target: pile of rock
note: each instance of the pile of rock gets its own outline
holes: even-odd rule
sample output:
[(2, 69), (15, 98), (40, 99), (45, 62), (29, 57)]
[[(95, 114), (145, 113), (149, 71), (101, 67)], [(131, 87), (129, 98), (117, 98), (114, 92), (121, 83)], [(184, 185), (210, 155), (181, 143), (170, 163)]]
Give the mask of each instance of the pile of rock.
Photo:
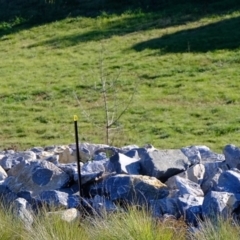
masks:
[(76, 144), (61, 146), (35, 147), (23, 152), (17, 152), (13, 150), (5, 150), (0, 152), (0, 192), (1, 202), (4, 207), (11, 207), (16, 215), (29, 224), (33, 223), (33, 216), (43, 205), (47, 205), (67, 209), (59, 212), (64, 220), (71, 221), (79, 217), (79, 209), (85, 206), (98, 213), (102, 211), (115, 211), (122, 204), (135, 204), (147, 206), (151, 209), (154, 217), (160, 218), (171, 215), (177, 218), (183, 217), (189, 224), (196, 224), (198, 218), (209, 217), (218, 214), (225, 217), (233, 214), (238, 217), (240, 206), (240, 148), (233, 145), (224, 146), (223, 154), (215, 153), (205, 146), (191, 146), (178, 149), (159, 150), (150, 145), (139, 147), (134, 145), (118, 148), (106, 145), (83, 143), (79, 145), (81, 160), (81, 171), (82, 193), (81, 200), (79, 196), (77, 164), (76, 159)]

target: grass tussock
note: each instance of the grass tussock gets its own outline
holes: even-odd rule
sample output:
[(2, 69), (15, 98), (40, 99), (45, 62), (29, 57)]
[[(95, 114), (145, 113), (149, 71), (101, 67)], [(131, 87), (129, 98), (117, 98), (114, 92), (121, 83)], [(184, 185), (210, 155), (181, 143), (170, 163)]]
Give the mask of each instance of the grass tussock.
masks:
[(0, 239), (5, 240), (22, 240), (27, 239), (28, 235), (27, 229), (25, 228), (25, 224), (21, 220), (14, 217), (10, 211), (11, 210), (6, 210), (0, 209)]
[(120, 212), (116, 214), (107, 215), (105, 219), (94, 218), (91, 222), (91, 232), (90, 230), (91, 239), (95, 239), (104, 240), (104, 239), (117, 240), (126, 239), (133, 240), (137, 239), (142, 240), (170, 240), (178, 237), (178, 240), (185, 239), (186, 233), (186, 226), (181, 225), (181, 222), (177, 222), (176, 220), (162, 222), (152, 218), (150, 213), (145, 210), (140, 210), (135, 207), (131, 207), (125, 212)]
[(119, 240), (123, 239), (130, 240), (186, 240), (223, 240), (228, 239), (230, 235), (232, 240), (238, 240), (240, 237), (240, 228), (239, 223), (231, 218), (225, 219), (220, 217), (212, 219), (199, 220), (199, 227), (194, 230), (189, 226), (181, 219), (177, 220), (172, 218), (160, 219), (156, 219), (152, 218), (151, 213), (145, 209), (140, 209), (135, 206), (131, 206), (126, 209), (112, 213), (103, 212), (91, 216), (83, 215), (75, 221), (69, 222), (63, 220), (60, 214), (48, 214), (46, 210), (42, 209), (42, 213), (35, 217), (34, 222), (32, 226), (26, 226), (23, 221), (15, 216), (8, 210), (0, 209), (0, 239), (7, 240), (13, 239), (20, 240), (32, 240), (36, 239), (49, 240), (64, 240), (68, 239), (75, 240), (103, 240), (107, 239), (112, 240)]
[(191, 234), (191, 239), (196, 240), (223, 240), (231, 238), (232, 240), (236, 240), (240, 239), (240, 228), (239, 223), (238, 223), (234, 220), (232, 218), (224, 219), (221, 217), (217, 217), (219, 218), (211, 219), (207, 219), (203, 222), (204, 221), (200, 221), (199, 226), (199, 230), (198, 230), (193, 234)]
[(164, 221), (160, 221), (153, 219), (148, 211), (144, 210), (140, 210), (135, 207), (129, 207), (127, 211), (121, 211), (109, 214), (105, 213), (95, 216), (83, 217), (76, 221), (70, 222), (63, 221), (59, 214), (51, 214), (50, 217), (44, 209), (43, 212), (40, 216), (35, 216), (34, 223), (31, 227), (26, 227), (23, 222), (15, 217), (9, 212), (5, 212), (1, 209), (0, 230), (1, 230), (0, 234), (1, 239), (23, 239), (62, 240), (70, 239), (75, 240), (81, 239), (82, 240), (103, 240), (107, 239), (112, 240), (124, 239), (131, 240), (169, 240), (177, 238), (180, 240), (185, 239), (186, 233), (186, 225), (181, 221), (172, 220)]
[(35, 220), (35, 223), (33, 227), (29, 233), (29, 239), (55, 240), (63, 240), (70, 239), (75, 240), (79, 239), (86, 240), (90, 240), (89, 236), (84, 227), (81, 227), (81, 225), (79, 221), (75, 221), (70, 223), (66, 221), (63, 221), (59, 215), (55, 214), (51, 215), (51, 217), (46, 214), (45, 215), (40, 217)]
[(176, 237), (180, 239), (185, 239), (186, 233), (186, 225), (182, 222), (178, 222), (175, 220), (161, 222), (152, 218), (150, 213), (145, 210), (140, 210), (135, 207), (130, 207), (125, 211), (120, 211), (113, 213), (102, 212), (101, 215), (90, 216), (86, 218), (82, 218), (80, 222), (68, 223), (61, 220), (58, 215), (54, 215), (53, 218), (48, 218), (44, 217), (37, 221), (31, 235), (32, 239), (37, 236), (45, 240), (57, 239), (61, 240), (68, 239), (81, 239), (86, 240), (90, 239), (103, 240), (107, 239), (112, 240), (124, 239), (131, 240), (139, 239), (146, 240), (146, 239), (153, 240), (170, 240)]

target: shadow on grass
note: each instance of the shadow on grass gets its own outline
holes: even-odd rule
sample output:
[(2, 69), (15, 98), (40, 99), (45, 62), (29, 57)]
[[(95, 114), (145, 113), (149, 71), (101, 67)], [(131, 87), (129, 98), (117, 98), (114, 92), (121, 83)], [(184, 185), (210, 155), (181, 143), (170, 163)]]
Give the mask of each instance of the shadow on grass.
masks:
[(163, 54), (166, 53), (174, 53), (197, 52), (205, 52), (217, 50), (223, 50), (225, 49), (232, 50), (240, 48), (240, 33), (239, 29), (240, 25), (240, 17), (236, 17), (211, 24), (205, 26), (199, 27), (193, 29), (180, 31), (172, 34), (167, 34), (159, 38), (155, 38), (144, 42), (138, 43), (132, 47), (137, 51), (142, 51), (146, 49), (150, 49), (159, 50), (159, 53)]
[[(240, 9), (240, 5), (239, 0), (221, 0), (219, 1), (211, 0), (141, 0), (137, 1), (133, 0), (121, 0), (117, 1), (111, 0), (42, 0), (11, 0), (1, 0), (0, 17), (0, 37), (11, 33), (15, 33), (36, 26), (61, 20), (70, 17), (75, 17), (79, 16), (95, 18), (102, 15), (103, 12), (110, 14), (120, 15), (124, 12), (129, 11), (133, 13), (140, 10), (145, 13), (158, 14), (158, 19), (163, 18), (173, 19), (173, 21), (167, 23), (168, 26), (174, 25), (180, 22), (196, 20), (204, 16), (211, 14), (219, 14), (230, 13)], [(123, 34), (127, 32), (136, 31), (136, 26), (129, 29), (127, 26), (133, 21), (138, 21), (138, 18), (134, 19), (129, 19), (120, 23), (108, 27), (108, 32), (94, 31), (89, 33), (84, 36), (75, 36), (67, 37), (66, 40), (73, 43), (82, 40), (97, 40), (111, 36), (116, 33), (113, 28), (119, 28), (117, 34)], [(152, 28), (151, 23), (148, 27)], [(161, 27), (165, 27), (164, 23)]]
[[(98, 28), (87, 32), (68, 35), (67, 34), (61, 37), (57, 37), (44, 41), (39, 42), (35, 44), (28, 46), (30, 48), (44, 45), (48, 45), (54, 48), (54, 47), (58, 48), (58, 47), (62, 48), (67, 47), (74, 46), (82, 42), (93, 41), (98, 41), (109, 38), (115, 35), (121, 36), (132, 32), (137, 31), (148, 29), (155, 27), (158, 21), (158, 14), (151, 14), (148, 18), (143, 14), (137, 14), (131, 17), (127, 17), (126, 19), (122, 18), (119, 20), (112, 21), (108, 24), (103, 23), (103, 27), (96, 27)], [(166, 26), (167, 22), (163, 22), (162, 25)]]

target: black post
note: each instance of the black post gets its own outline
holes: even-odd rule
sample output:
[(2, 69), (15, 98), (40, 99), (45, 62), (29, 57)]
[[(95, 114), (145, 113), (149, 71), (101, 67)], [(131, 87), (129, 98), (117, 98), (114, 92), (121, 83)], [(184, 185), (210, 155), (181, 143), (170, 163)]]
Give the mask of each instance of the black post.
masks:
[(80, 200), (82, 196), (82, 191), (81, 176), (80, 160), (79, 149), (79, 145), (78, 134), (78, 130), (77, 121), (78, 119), (76, 115), (74, 115), (74, 123), (75, 133), (76, 149), (77, 162), (78, 172), (78, 177), (79, 193)]

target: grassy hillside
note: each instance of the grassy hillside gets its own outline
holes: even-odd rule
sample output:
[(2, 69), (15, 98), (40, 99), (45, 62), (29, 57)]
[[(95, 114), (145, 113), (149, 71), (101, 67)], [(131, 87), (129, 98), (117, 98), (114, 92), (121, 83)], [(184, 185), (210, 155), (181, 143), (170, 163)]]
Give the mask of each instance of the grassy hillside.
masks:
[[(152, 143), (156, 148), (177, 148), (195, 144), (207, 145), (219, 153), (225, 145), (231, 143), (239, 145), (240, 117), (240, 91), (240, 56), (240, 7), (238, 1), (129, 1), (121, 1), (118, 6), (112, 1), (92, 1), (47, 3), (34, 0), (28, 2), (19, 0), (9, 2), (4, 0), (0, 12), (0, 124), (0, 149), (14, 146), (23, 149), (38, 145), (43, 146), (51, 144), (66, 144), (74, 142), (74, 136), (72, 116), (76, 113), (79, 117), (80, 140), (98, 143), (104, 143), (104, 129), (95, 125), (102, 126), (104, 114), (101, 107), (102, 101), (100, 94), (100, 78), (106, 76), (108, 82), (117, 85), (109, 90), (117, 89), (117, 96), (118, 110), (125, 106), (124, 100), (128, 99), (132, 92), (136, 92), (130, 107), (117, 124), (121, 131), (113, 132), (113, 145), (138, 144)], [(40, 12), (38, 3), (43, 7)]]

